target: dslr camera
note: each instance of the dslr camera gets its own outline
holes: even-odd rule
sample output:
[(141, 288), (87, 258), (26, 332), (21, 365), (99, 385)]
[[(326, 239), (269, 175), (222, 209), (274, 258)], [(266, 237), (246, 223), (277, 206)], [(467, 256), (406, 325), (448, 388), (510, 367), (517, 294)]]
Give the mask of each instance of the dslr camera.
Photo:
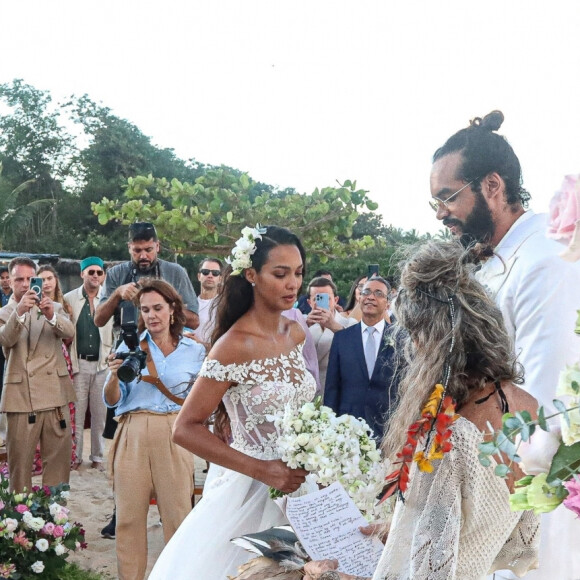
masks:
[(116, 359), (124, 360), (117, 372), (118, 378), (125, 383), (129, 383), (139, 376), (146, 365), (147, 353), (139, 348), (139, 337), (137, 325), (138, 313), (137, 308), (131, 301), (122, 301), (120, 305), (120, 316), (121, 338), (130, 351), (122, 352), (116, 354)]

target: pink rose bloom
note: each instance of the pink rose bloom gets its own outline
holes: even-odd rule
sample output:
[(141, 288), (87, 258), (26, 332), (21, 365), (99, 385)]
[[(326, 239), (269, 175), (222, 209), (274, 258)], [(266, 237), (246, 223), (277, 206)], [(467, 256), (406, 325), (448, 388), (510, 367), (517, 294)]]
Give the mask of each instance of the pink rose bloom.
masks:
[(62, 537), (65, 535), (65, 531), (63, 526), (59, 525), (56, 525), (54, 528), (53, 532), (53, 536), (57, 538), (58, 537)]
[(15, 509), (18, 513), (22, 514), (29, 511), (29, 507), (27, 505), (23, 504), (18, 504), (15, 508)]
[(569, 493), (568, 497), (563, 501), (564, 506), (580, 516), (580, 478), (574, 477), (568, 481), (564, 482), (564, 486), (565, 486)]
[(32, 545), (32, 544), (28, 539), (24, 531), (19, 531), (13, 538), (14, 543), (22, 546), (24, 548), (29, 550)]
[(547, 236), (567, 244), (571, 241), (574, 231), (576, 222), (580, 219), (580, 174), (578, 175), (569, 175), (565, 177), (560, 191), (556, 192), (550, 202), (550, 211)]
[(53, 534), (55, 528), (55, 524), (51, 522), (47, 522), (43, 527), (41, 530), (41, 533), (49, 535)]

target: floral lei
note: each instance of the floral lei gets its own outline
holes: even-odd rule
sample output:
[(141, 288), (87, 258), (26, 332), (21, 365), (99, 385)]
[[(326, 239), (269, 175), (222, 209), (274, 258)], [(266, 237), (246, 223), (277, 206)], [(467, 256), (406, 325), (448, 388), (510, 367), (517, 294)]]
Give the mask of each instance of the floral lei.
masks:
[(247, 227), (243, 228), (241, 232), (241, 237), (237, 240), (233, 249), (231, 257), (225, 258), (225, 262), (232, 266), (232, 270), (231, 275), (240, 275), (243, 270), (252, 266), (251, 257), (256, 252), (256, 240), (261, 239), (263, 234), (266, 234), (268, 228), (264, 228), (257, 224), (255, 228)]
[[(450, 426), (460, 416), (455, 413), (456, 405), (451, 396), (445, 395), (446, 390), (451, 374), (451, 367), (448, 359), (444, 366), (443, 379), (443, 384), (436, 384), (434, 389), (421, 413), (421, 418), (410, 426), (407, 433), (407, 440), (403, 448), (396, 456), (398, 460), (393, 464), (401, 464), (401, 467), (385, 477), (386, 482), (382, 495), (381, 502), (391, 496), (395, 491), (399, 491), (400, 498), (408, 488), (411, 462), (416, 462), (420, 471), (431, 473), (433, 469), (432, 461), (436, 459), (442, 459), (444, 454), (452, 449), (450, 438), (452, 433)], [(449, 295), (443, 300), (418, 287), (416, 292), (438, 302), (448, 304), (451, 327), (451, 342), (448, 353), (449, 358), (455, 346), (454, 330), (456, 323), (456, 313), (454, 301), (455, 293)], [(416, 451), (419, 441), (425, 438), (425, 443), (423, 451)]]
[[(421, 413), (421, 418), (410, 426), (407, 433), (407, 441), (403, 448), (397, 455), (398, 460), (396, 464), (401, 464), (400, 468), (386, 476), (386, 485), (383, 491), (382, 501), (387, 500), (396, 490), (402, 494), (408, 489), (410, 466), (412, 462), (416, 462), (420, 471), (431, 473), (433, 469), (432, 461), (436, 459), (442, 459), (444, 454), (452, 449), (450, 438), (452, 433), (450, 426), (460, 416), (455, 413), (455, 403), (450, 395), (444, 396), (445, 390), (443, 384), (437, 384), (434, 389)], [(419, 441), (425, 437), (425, 446), (423, 451), (416, 451)]]

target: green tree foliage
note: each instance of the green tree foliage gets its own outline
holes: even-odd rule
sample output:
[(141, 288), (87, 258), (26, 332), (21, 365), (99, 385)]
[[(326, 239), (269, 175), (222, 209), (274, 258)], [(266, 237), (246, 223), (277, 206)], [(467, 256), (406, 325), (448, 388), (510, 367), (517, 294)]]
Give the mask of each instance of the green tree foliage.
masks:
[(103, 225), (116, 221), (125, 224), (138, 220), (154, 222), (164, 243), (176, 254), (201, 254), (228, 255), (243, 227), (257, 223), (283, 225), (299, 235), (311, 254), (316, 254), (323, 263), (330, 258), (350, 256), (374, 244), (370, 236), (352, 237), (353, 226), (362, 209), (374, 211), (378, 206), (368, 198), (366, 191), (356, 188), (356, 184), (348, 181), (338, 188), (316, 189), (310, 196), (291, 192), (280, 196), (265, 188), (256, 194), (257, 184), (244, 174), (224, 167), (210, 170), (192, 183), (156, 178), (151, 175), (128, 178), (123, 201), (105, 198), (91, 207)]

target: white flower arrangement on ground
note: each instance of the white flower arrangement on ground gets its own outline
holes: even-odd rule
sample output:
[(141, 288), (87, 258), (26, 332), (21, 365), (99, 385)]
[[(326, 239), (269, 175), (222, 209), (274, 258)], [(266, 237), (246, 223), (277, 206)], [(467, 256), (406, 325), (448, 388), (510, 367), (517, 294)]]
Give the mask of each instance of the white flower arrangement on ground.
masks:
[(262, 235), (266, 233), (266, 229), (257, 224), (256, 228), (246, 227), (242, 229), (240, 238), (236, 241), (235, 246), (232, 250), (232, 256), (225, 258), (225, 262), (231, 265), (232, 269), (231, 275), (239, 275), (243, 270), (252, 267), (251, 256), (256, 252), (256, 240), (261, 239)]
[[(385, 502), (379, 506), (377, 497), (382, 490), (387, 469), (381, 460), (381, 456), (372, 437), (372, 431), (365, 421), (347, 414), (339, 416), (330, 408), (322, 405), (320, 397), (313, 402), (307, 403), (295, 412), (288, 407), (284, 412), (276, 416), (275, 423), (280, 432), (278, 444), (282, 460), (291, 468), (302, 468), (311, 472), (319, 486), (327, 486), (337, 481), (342, 485), (367, 519), (376, 519), (385, 514), (390, 506)], [(270, 497), (280, 497), (285, 494), (270, 487)]]
[(12, 578), (21, 580), (40, 577), (46, 580), (56, 580), (60, 577), (69, 553), (86, 547), (85, 534), (81, 524), (77, 522), (72, 523), (69, 518), (69, 511), (65, 506), (68, 495), (68, 485), (63, 484), (54, 487), (36, 486), (30, 491), (25, 490), (21, 493), (9, 492), (9, 480), (0, 475), (0, 578)]

